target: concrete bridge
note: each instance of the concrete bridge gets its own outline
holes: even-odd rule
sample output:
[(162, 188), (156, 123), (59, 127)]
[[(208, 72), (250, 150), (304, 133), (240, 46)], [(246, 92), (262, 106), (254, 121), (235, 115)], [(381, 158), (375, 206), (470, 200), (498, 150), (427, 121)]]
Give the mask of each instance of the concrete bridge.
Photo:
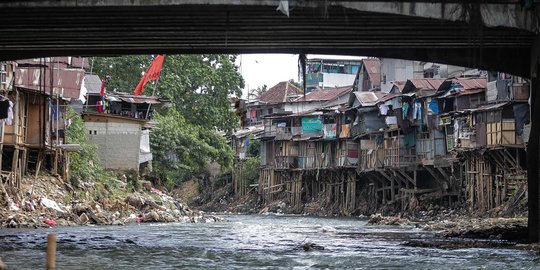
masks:
[(536, 116), (540, 107), (538, 70), (540, 58), (540, 0), (473, 0), (469, 1), (413, 0), (407, 2), (376, 0), (372, 1), (354, 0), (165, 0), (44, 0), (0, 1), (0, 60), (67, 55), (103, 55), (165, 53), (306, 53), (372, 56), (428, 61), (500, 71), (531, 78), (533, 90), (531, 94), (533, 120), (528, 152), (529, 227), (531, 241), (540, 241), (540, 142), (540, 121)]

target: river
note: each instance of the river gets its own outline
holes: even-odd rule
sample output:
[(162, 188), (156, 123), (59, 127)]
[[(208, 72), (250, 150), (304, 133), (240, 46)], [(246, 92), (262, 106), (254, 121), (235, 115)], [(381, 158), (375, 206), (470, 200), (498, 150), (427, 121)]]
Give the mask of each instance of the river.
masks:
[[(1, 229), (0, 234), (0, 255), (11, 269), (43, 269), (45, 265), (45, 250), (47, 233), (56, 232), (58, 238), (57, 269), (176, 269), (180, 268), (221, 269), (298, 269), (319, 268), (342, 269), (346, 268), (365, 269), (540, 269), (540, 256), (535, 252), (496, 248), (443, 249), (406, 247), (400, 244), (409, 240), (429, 240), (435, 235), (410, 227), (382, 226), (371, 226), (366, 224), (367, 220), (354, 218), (329, 218), (294, 216), (254, 216), (232, 215), (223, 217), (229, 222), (196, 224), (136, 224), (124, 226), (98, 226), (43, 228), (39, 229)], [(316, 243), (326, 249), (307, 252), (297, 247), (306, 242)]]

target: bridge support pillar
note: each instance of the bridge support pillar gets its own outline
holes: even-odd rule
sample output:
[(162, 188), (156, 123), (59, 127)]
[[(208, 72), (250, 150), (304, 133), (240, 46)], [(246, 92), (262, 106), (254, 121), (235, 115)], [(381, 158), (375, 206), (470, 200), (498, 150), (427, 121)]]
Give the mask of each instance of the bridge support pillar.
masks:
[(528, 220), (529, 240), (532, 242), (540, 242), (540, 157), (540, 37), (537, 37), (533, 45), (531, 53), (531, 131), (527, 149), (528, 191)]

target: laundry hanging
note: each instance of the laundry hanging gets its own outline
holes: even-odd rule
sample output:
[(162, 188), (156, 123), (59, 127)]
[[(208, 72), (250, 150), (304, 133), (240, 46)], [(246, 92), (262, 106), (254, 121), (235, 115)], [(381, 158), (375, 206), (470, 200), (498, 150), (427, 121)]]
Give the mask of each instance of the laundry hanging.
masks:
[(0, 123), (3, 123), (8, 125), (12, 125), (13, 115), (13, 102), (12, 102), (8, 99), (2, 96), (0, 96)]

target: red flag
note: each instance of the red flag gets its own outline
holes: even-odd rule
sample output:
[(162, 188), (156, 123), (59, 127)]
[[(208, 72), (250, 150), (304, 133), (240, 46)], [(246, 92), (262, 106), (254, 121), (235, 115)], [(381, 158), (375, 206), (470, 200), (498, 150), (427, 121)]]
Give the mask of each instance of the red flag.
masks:
[(159, 55), (157, 56), (156, 56), (152, 63), (145, 73), (141, 79), (141, 80), (137, 86), (134, 90), (134, 95), (136, 96), (141, 94), (144, 88), (145, 84), (149, 81), (156, 80), (159, 78), (164, 60), (165, 56), (166, 55)]
[(100, 92), (100, 97), (103, 97), (105, 92), (105, 81), (107, 80), (103, 79), (102, 78), (102, 82)]

